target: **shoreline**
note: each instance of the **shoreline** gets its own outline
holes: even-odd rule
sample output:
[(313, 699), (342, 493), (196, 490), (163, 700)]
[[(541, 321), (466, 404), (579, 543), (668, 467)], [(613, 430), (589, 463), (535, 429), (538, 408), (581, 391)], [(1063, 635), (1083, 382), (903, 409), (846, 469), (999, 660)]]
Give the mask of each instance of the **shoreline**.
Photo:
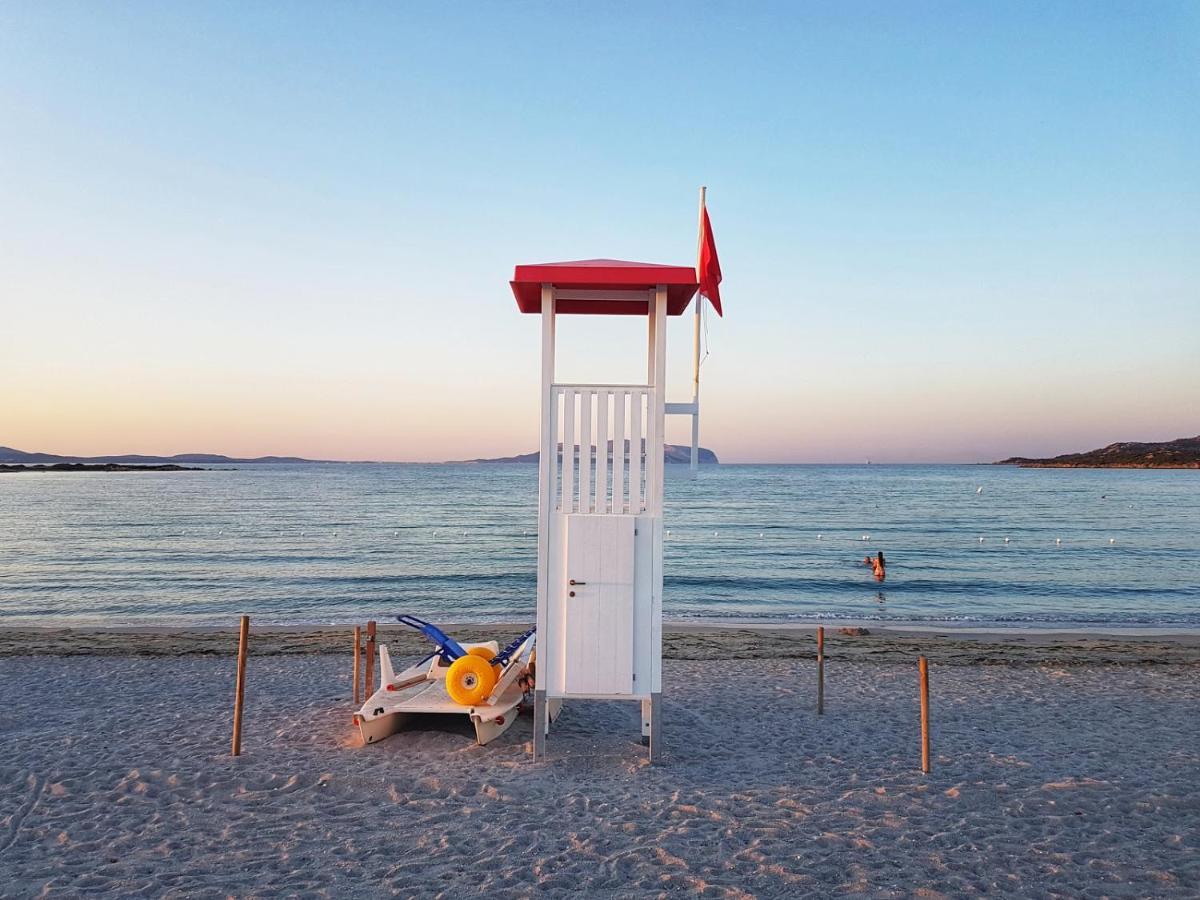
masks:
[[(1081, 665), (1200, 666), (1200, 630), (1087, 631), (1056, 629), (935, 629), (905, 625), (884, 627), (840, 622), (826, 628), (826, 655), (830, 658), (876, 663), (911, 663), (924, 654), (932, 663), (946, 665)], [(197, 656), (230, 656), (236, 651), (236, 626), (168, 626), (78, 627), (29, 626), (0, 628), (0, 657), (36, 657), (113, 656), (167, 658)], [(664, 659), (722, 661), (816, 658), (816, 624), (801, 624), (664, 622)], [(252, 621), (251, 654), (257, 656), (351, 656), (353, 625), (253, 625)], [(387, 644), (396, 658), (424, 656), (431, 645), (413, 629), (381, 622), (378, 629), (378, 642)], [(495, 639), (505, 643), (529, 627), (524, 623), (444, 624), (451, 635), (466, 641)]]
[(991, 464), (1034, 469), (1127, 469), (1150, 470), (1195, 470), (1200, 469), (1200, 463), (1193, 462), (1174, 464), (1080, 464), (1068, 463), (1064, 464), (1056, 463), (1006, 463), (1001, 462)]
[[(1112, 625), (1064, 625), (1026, 626), (941, 624), (899, 621), (884, 623), (871, 619), (837, 619), (822, 621), (773, 621), (753, 618), (737, 619), (663, 619), (663, 633), (721, 632), (735, 630), (783, 632), (813, 632), (821, 625), (829, 632), (844, 628), (865, 628), (873, 632), (936, 636), (971, 637), (1011, 637), (1148, 638), (1200, 638), (1200, 626)], [(238, 624), (177, 624), (53, 625), (7, 624), (0, 622), (0, 635), (11, 632), (69, 632), (74, 634), (109, 633), (147, 634), (209, 633), (238, 633)], [(342, 632), (367, 622), (311, 622), (255, 624), (251, 616), (255, 632)], [(531, 624), (532, 616), (530, 622), (510, 620), (485, 621), (469, 620), (435, 623), (445, 630), (470, 629), (523, 630)], [(380, 628), (393, 626), (390, 620), (378, 619)]]

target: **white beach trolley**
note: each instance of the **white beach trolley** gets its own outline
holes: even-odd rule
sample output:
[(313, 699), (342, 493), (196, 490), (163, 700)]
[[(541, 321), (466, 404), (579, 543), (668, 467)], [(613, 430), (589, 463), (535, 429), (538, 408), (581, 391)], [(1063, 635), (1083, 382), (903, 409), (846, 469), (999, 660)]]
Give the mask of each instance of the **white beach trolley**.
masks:
[[(420, 630), (437, 648), (417, 663), (398, 673), (394, 671), (386, 644), (379, 647), (381, 687), (369, 697), (354, 717), (364, 743), (370, 744), (396, 733), (415, 715), (466, 715), (474, 727), (478, 744), (484, 745), (502, 734), (515, 723), (524, 694), (520, 680), (530, 660), (534, 644), (534, 629), (527, 631), (501, 650), (496, 642), (459, 643), (432, 624), (408, 615), (401, 615), (398, 621)], [(460, 660), (469, 665), (455, 665)]]

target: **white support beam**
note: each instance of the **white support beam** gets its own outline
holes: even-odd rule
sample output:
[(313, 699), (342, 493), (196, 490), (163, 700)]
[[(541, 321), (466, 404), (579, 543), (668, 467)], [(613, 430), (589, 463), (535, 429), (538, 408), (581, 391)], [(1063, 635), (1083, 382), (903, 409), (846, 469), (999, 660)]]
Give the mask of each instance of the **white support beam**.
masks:
[[(654, 323), (651, 333), (654, 337), (650, 383), (654, 387), (651, 393), (647, 419), (653, 422), (648, 425), (647, 456), (647, 511), (661, 517), (663, 491), (662, 478), (664, 461), (663, 457), (666, 366), (665, 339), (666, 331), (667, 290), (664, 285), (658, 285), (650, 317)], [(651, 434), (653, 438), (653, 447), (649, 446)]]
[(622, 290), (560, 289), (556, 289), (556, 300), (589, 300), (612, 301), (651, 302), (654, 295), (652, 291)]
[(666, 415), (694, 415), (698, 413), (698, 403), (694, 401), (690, 402), (666, 402), (664, 411)]
[(648, 485), (648, 510), (654, 517), (652, 526), (650, 644), (653, 649), (650, 676), (651, 707), (650, 754), (651, 762), (657, 761), (661, 752), (659, 702), (662, 685), (661, 649), (662, 645), (663, 537), (664, 458), (666, 370), (666, 330), (667, 288), (658, 284), (652, 312), (655, 322), (655, 360), (652, 399), (654, 440), (654, 479), (652, 488)]
[[(538, 572), (536, 602), (538, 624), (547, 622), (549, 581), (549, 551), (550, 521), (554, 503), (552, 473), (556, 465), (556, 449), (557, 439), (553, 416), (555, 363), (555, 297), (553, 285), (543, 284), (541, 290), (541, 307), (542, 329), (539, 477), (540, 490), (538, 514)], [(536, 703), (533, 750), (535, 760), (544, 756), (546, 707), (545, 698), (546, 687), (543, 676), (536, 676), (535, 695), (541, 702)]]

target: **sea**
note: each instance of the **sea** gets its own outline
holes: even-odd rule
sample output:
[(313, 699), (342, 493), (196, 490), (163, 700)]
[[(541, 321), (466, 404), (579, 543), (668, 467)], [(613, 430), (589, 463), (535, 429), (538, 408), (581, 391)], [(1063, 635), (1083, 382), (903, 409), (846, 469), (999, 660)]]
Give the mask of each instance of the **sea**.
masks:
[[(712, 465), (692, 476), (684, 465), (666, 467), (664, 616), (674, 621), (871, 622), (944, 628), (1194, 629), (1200, 626), (1200, 471), (1048, 469), (943, 465)], [(0, 626), (228, 626), (244, 613), (260, 624), (343, 624), (409, 613), (440, 622), (533, 622), (535, 606), (537, 466), (531, 465), (259, 464), (185, 472), (0, 474)], [(861, 561), (882, 550), (888, 563), (886, 581), (878, 584)]]

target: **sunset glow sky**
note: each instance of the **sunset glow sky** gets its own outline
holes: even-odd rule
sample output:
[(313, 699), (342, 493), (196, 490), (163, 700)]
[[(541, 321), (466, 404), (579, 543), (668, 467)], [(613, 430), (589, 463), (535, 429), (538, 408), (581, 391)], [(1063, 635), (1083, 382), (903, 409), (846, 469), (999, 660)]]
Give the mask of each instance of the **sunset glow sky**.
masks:
[[(515, 264), (600, 256), (682, 264), (695, 262), (696, 187), (705, 183), (725, 277), (725, 319), (710, 317), (701, 440), (727, 461), (975, 461), (1087, 449), (1119, 440), (1156, 440), (1200, 433), (1200, 6), (1195, 3), (1052, 3), (644, 4), (193, 4), (24, 2), (0, 5), (0, 445), (65, 454), (216, 452), (348, 459), (437, 460), (525, 452), (537, 446), (538, 319), (518, 314), (507, 283)], [(563, 323), (561, 380), (637, 380), (644, 351), (643, 322), (574, 319)], [(690, 317), (669, 328), (670, 399), (685, 399), (690, 385)], [(687, 440), (684, 419), (670, 423), (667, 439)]]

